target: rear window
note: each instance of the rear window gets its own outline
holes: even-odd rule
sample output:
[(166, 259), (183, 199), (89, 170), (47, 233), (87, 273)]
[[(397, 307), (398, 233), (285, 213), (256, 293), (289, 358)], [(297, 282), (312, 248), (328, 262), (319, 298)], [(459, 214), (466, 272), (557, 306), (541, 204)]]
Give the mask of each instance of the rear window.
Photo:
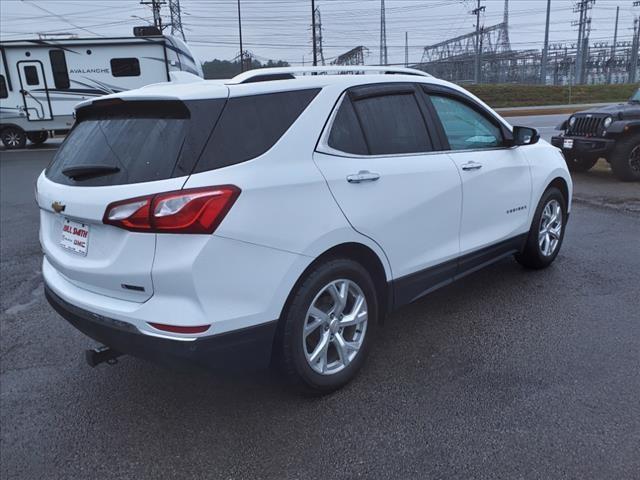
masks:
[[(143, 101), (99, 100), (77, 112), (77, 123), (58, 151), (46, 174), (49, 179), (61, 184), (84, 186), (104, 186), (156, 181), (216, 169), (250, 160), (269, 150), (290, 127), (319, 91), (315, 89), (225, 99), (182, 101)], [(84, 167), (83, 171), (91, 171), (93, 165), (100, 174), (71, 178), (63, 172), (69, 168)]]
[(282, 136), (296, 120), (317, 94), (320, 89), (307, 89), (294, 91), (230, 98), (196, 168), (197, 173), (243, 162), (254, 158), (268, 151)]
[[(104, 106), (86, 107), (78, 111), (78, 121), (58, 151), (46, 173), (47, 177), (57, 183), (82, 186), (105, 186), (154, 181), (190, 174), (209, 135), (224, 105), (224, 99), (187, 102), (173, 101), (151, 102), (133, 101)], [(71, 178), (63, 173), (69, 167), (92, 167), (106, 167), (115, 167), (118, 171), (94, 176), (86, 175), (81, 178)]]

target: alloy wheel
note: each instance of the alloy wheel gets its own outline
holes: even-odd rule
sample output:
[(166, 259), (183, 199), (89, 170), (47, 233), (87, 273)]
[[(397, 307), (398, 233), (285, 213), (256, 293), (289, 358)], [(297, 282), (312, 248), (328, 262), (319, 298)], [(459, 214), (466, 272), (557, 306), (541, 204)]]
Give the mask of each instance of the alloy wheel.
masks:
[(7, 145), (11, 147), (16, 147), (20, 145), (21, 137), (21, 136), (18, 132), (12, 131), (10, 131), (3, 134), (3, 142)]
[(561, 236), (563, 224), (563, 217), (562, 208), (557, 199), (551, 199), (545, 206), (542, 212), (539, 229), (538, 242), (541, 253), (545, 256), (551, 256), (556, 250), (559, 244)]
[(354, 281), (346, 279), (340, 279), (331, 282), (323, 287), (313, 300), (307, 312), (303, 329), (303, 350), (309, 366), (317, 373), (324, 375), (330, 375), (340, 372), (352, 362), (358, 354), (362, 347), (367, 328), (368, 316), (368, 308), (366, 298), (362, 290)]

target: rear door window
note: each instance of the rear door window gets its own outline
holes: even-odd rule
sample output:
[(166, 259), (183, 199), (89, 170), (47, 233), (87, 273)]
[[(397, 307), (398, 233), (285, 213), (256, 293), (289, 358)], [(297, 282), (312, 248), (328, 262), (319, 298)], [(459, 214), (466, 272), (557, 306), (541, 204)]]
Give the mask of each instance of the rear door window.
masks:
[(283, 135), (296, 120), (318, 93), (319, 89), (300, 90), (230, 98), (196, 168), (196, 173), (215, 169), (243, 162), (258, 157), (270, 149)]
[[(107, 107), (87, 107), (78, 111), (78, 121), (58, 151), (46, 173), (47, 177), (57, 183), (82, 186), (101, 186), (126, 184), (161, 180), (190, 174), (204, 145), (224, 105), (224, 99), (191, 102), (169, 101), (152, 102), (136, 101), (125, 102)], [(82, 178), (70, 178), (63, 172), (70, 167), (92, 167), (112, 167), (118, 171)]]
[(428, 134), (426, 124), (414, 93), (399, 93), (365, 97), (354, 101), (354, 107), (361, 124), (370, 155), (406, 154), (432, 151), (432, 144)]

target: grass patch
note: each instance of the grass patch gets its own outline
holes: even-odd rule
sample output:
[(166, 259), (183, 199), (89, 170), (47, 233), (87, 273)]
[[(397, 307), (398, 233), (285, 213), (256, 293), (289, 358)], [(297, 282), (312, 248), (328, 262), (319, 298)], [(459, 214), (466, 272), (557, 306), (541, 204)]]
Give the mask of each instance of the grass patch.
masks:
[(483, 84), (481, 85), (465, 85), (464, 87), (476, 95), (493, 108), (523, 107), (532, 106), (560, 105), (617, 102), (627, 101), (640, 85), (639, 84), (603, 85), (555, 86), (502, 84)]

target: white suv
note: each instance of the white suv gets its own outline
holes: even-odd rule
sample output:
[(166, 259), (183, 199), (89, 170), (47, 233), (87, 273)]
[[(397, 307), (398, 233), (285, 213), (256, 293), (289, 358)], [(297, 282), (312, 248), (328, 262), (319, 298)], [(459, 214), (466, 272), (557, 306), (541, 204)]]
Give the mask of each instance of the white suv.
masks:
[(76, 125), (37, 184), (46, 295), (52, 306), (79, 330), (111, 348), (101, 350), (93, 363), (127, 353), (169, 364), (185, 363), (224, 369), (277, 364), (292, 381), (305, 388), (326, 393), (353, 378), (364, 362), (374, 328), (387, 313), (496, 260), (512, 255), (527, 268), (548, 267), (560, 250), (571, 204), (572, 183), (560, 151), (541, 140), (533, 128), (512, 127), (485, 104), (461, 88), (418, 71), (386, 67), (333, 67), (310, 69), (269, 69), (247, 72), (227, 81), (200, 81), (158, 84), (79, 104)]

